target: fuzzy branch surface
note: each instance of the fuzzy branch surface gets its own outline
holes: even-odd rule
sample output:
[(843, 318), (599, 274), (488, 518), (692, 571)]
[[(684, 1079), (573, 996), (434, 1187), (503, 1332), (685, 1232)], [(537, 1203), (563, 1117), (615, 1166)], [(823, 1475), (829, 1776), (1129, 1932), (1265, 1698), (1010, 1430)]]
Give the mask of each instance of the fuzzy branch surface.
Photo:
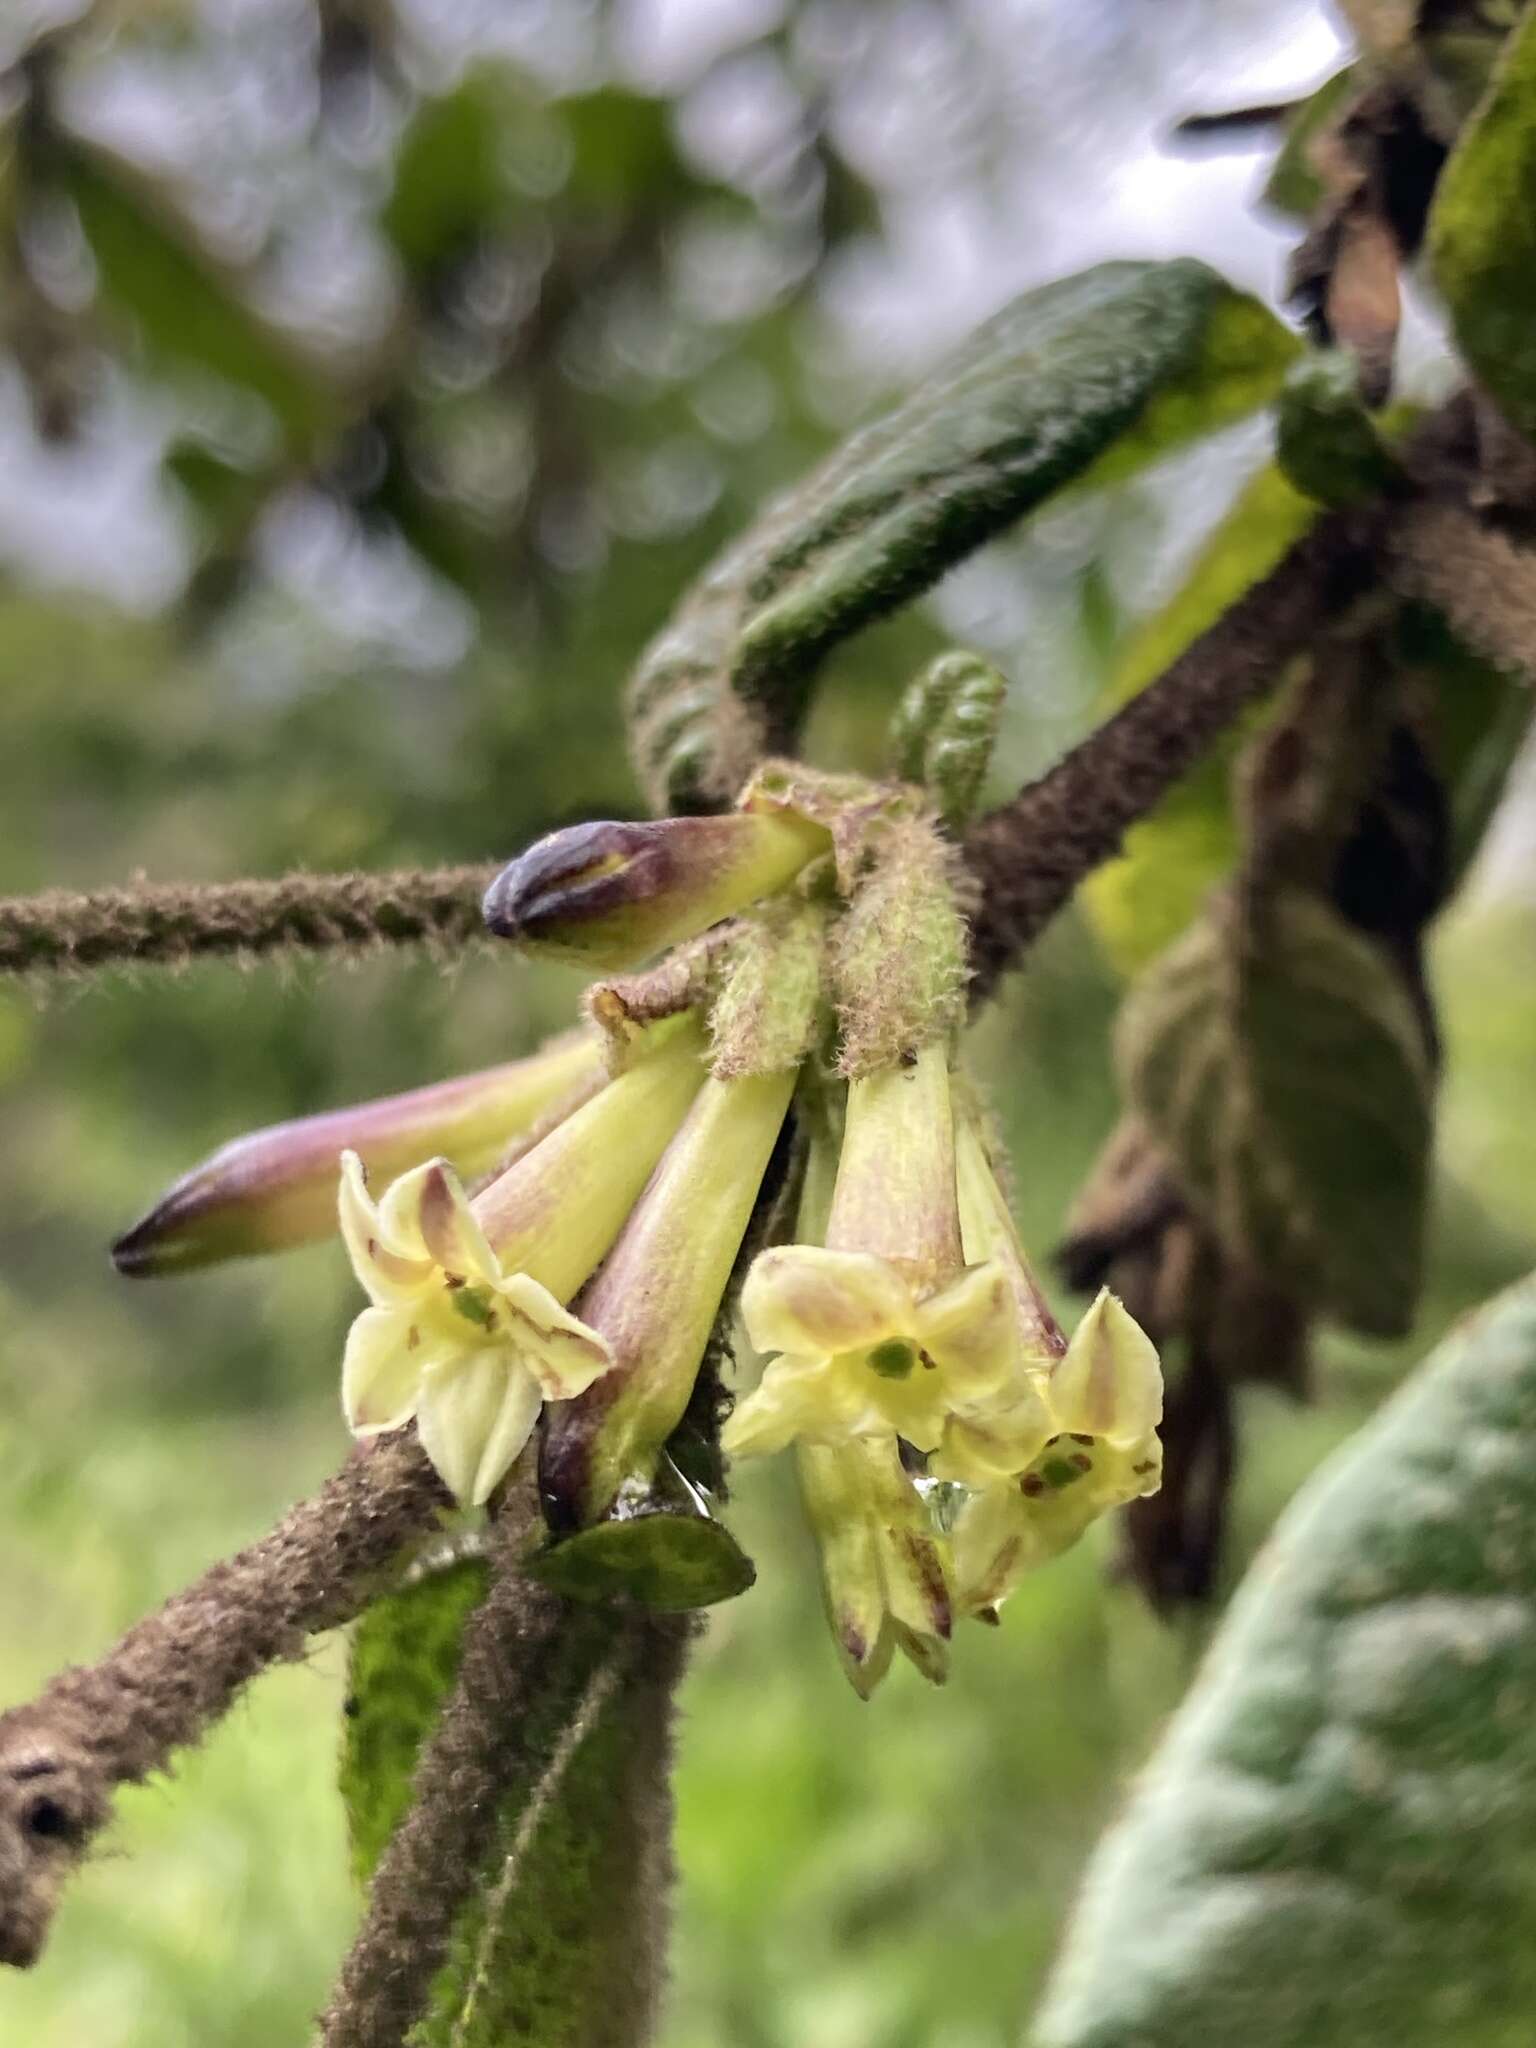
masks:
[(417, 1442), (412, 1428), (360, 1447), (314, 1497), (294, 1507), (267, 1536), (213, 1568), (128, 1632), (99, 1662), (62, 1671), (34, 1701), (0, 1714), (0, 1962), (29, 1966), (42, 1951), (62, 1886), (108, 1819), (115, 1787), (141, 1782), (167, 1767), (176, 1751), (200, 1741), (252, 1679), (275, 1662), (300, 1658), (309, 1637), (353, 1619), (377, 1591), (403, 1552), (432, 1525), (448, 1496)]
[(248, 880), (212, 885), (146, 885), (84, 893), (49, 891), (33, 896), (0, 898), (0, 974), (78, 973), (134, 965), (183, 966), (206, 956), (251, 962), (278, 953), (358, 953), (382, 947), (422, 945), (454, 951), (483, 936), (480, 901), (497, 868), (478, 865), (384, 874), (293, 875), (270, 881)]

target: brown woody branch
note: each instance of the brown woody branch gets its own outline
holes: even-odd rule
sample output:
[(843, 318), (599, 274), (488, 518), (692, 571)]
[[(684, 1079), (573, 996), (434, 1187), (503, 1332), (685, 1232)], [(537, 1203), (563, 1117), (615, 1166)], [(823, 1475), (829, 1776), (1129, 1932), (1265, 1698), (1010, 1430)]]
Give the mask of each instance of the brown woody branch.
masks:
[(301, 1656), (309, 1635), (341, 1625), (361, 1611), (411, 1543), (426, 1532), (449, 1499), (409, 1428), (359, 1448), (314, 1498), (295, 1507), (266, 1537), (211, 1570), (131, 1630), (96, 1664), (65, 1670), (34, 1701), (0, 1715), (0, 1962), (30, 1966), (42, 1949), (62, 1886), (108, 1818), (114, 1790), (165, 1769), (177, 1750), (200, 1741), (249, 1681), (275, 1662)]
[(1289, 660), (1376, 581), (1389, 512), (1377, 508), (1329, 515), (1155, 681), (1017, 796), (975, 823), (965, 841), (965, 858), (980, 887), (981, 906), (973, 925), (974, 996), (984, 996), (1066, 902), (1087, 873), (1117, 852), (1127, 831), (1201, 758), (1218, 734), (1279, 682)]
[(538, 1514), (530, 1487), (511, 1503), (497, 1531), (494, 1575), (486, 1598), (466, 1624), (460, 1672), (416, 1769), (409, 1809), (383, 1853), (371, 1886), (364, 1920), (320, 2024), (319, 2048), (397, 2048), (425, 2011), (432, 1982), (447, 1956), (454, 1929), (494, 1860), (498, 1837), (518, 1815), (536, 1819), (543, 1785), (597, 1675), (610, 1665), (625, 1696), (654, 1695), (666, 1716), (689, 1632), (686, 1622), (570, 1602), (524, 1575), (517, 1564)]
[(424, 945), (455, 949), (484, 936), (480, 900), (497, 868), (487, 864), (385, 874), (292, 875), (273, 881), (242, 881), (213, 885), (146, 885), (80, 894), (62, 891), (0, 899), (0, 974), (78, 972), (114, 966), (183, 965), (204, 956), (251, 961), (274, 953), (359, 952), (383, 946)]

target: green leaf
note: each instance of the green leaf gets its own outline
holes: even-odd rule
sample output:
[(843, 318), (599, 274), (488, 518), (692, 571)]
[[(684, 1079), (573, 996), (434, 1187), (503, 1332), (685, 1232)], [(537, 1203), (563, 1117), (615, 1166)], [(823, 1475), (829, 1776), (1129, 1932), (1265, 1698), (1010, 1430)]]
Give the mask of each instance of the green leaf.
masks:
[(657, 807), (694, 808), (733, 794), (763, 743), (778, 744), (795, 728), (816, 665), (834, 644), (925, 589), (964, 555), (1071, 484), (1113, 482), (1195, 435), (1210, 432), (1269, 399), (1297, 350), (1296, 341), (1265, 309), (1198, 262), (1112, 263), (1027, 294), (996, 315), (901, 405), (859, 433), (800, 487), (772, 504), (754, 529), (713, 564), (644, 655), (630, 687), (637, 762)]
[(420, 276), (445, 257), (463, 252), (464, 245), (506, 216), (511, 195), (504, 159), (505, 138), (519, 120), (532, 120), (535, 115), (511, 74), (500, 66), (472, 68), (452, 91), (423, 101), (410, 118), (395, 156), (393, 188), (379, 223), (411, 274)]
[(1261, 196), (1265, 204), (1304, 221), (1310, 218), (1323, 196), (1322, 185), (1308, 158), (1313, 142), (1363, 88), (1359, 66), (1351, 65), (1336, 73), (1304, 101), (1290, 117), (1282, 146)]
[(621, 1519), (610, 1519), (566, 1537), (532, 1558), (526, 1566), (529, 1576), (569, 1598), (587, 1601), (632, 1600), (661, 1612), (697, 1610), (740, 1595), (755, 1583), (755, 1567), (723, 1524), (709, 1516), (658, 1510)]
[(1284, 382), (1277, 417), (1277, 449), (1280, 465), (1288, 480), (1303, 494), (1331, 507), (1348, 507), (1399, 488), (1406, 481), (1399, 466), (1389, 452), (1362, 400), (1358, 362), (1349, 351), (1339, 350), (1310, 351), (1296, 363)]
[[(1229, 790), (1233, 759), (1266, 712), (1261, 707), (1223, 738), (1155, 810), (1128, 832), (1121, 855), (1089, 876), (1080, 897), (1113, 963), (1129, 976), (1163, 951), (1192, 920), (1212, 888), (1235, 864), (1239, 841)], [(1275, 466), (1255, 475), (1208, 539), (1175, 596), (1132, 634), (1117, 662), (1104, 697), (1107, 706), (1122, 704), (1153, 681), (1233, 604), (1268, 573), (1321, 516), (1321, 506), (1297, 490)]]
[(1249, 1574), (1191, 1692), (1122, 1817), (1098, 1850), (1035, 2032), (1036, 2048), (1356, 2048), (1515, 2048), (1529, 2040), (1536, 1992), (1536, 1284), (1523, 1282), (1460, 1328), (1406, 1388), (1302, 1489)]
[(1441, 173), (1429, 226), (1431, 268), (1448, 307), (1457, 344), (1471, 368), (1512, 423), (1527, 436), (1536, 435), (1536, 11), (1528, 9), (1508, 39), (1488, 93)]
[[(449, 1955), (433, 1984), (430, 2012), (410, 2034), (411, 2048), (501, 2048), (515, 2040), (557, 2048), (635, 2048), (648, 2037), (642, 1991), (656, 1958), (656, 1918), (665, 1877), (665, 1835), (654, 1826), (664, 1797), (669, 1692), (684, 1637), (648, 1638), (646, 1650), (610, 1607), (571, 1609), (515, 1740), (525, 1764), (504, 1794), (494, 1850), (453, 1933)], [(354, 1631), (341, 1769), (356, 1875), (366, 1883), (409, 1803), (413, 1770), (458, 1672), (464, 1626), (486, 1591), (489, 1568), (481, 1558), (458, 1558), (377, 1600)], [(516, 1882), (505, 1882), (509, 1855)]]
[(1174, 1158), (1181, 1183), (1233, 1251), (1316, 1307), (1369, 1334), (1397, 1335), (1409, 1327), (1418, 1295), (1431, 1123), (1432, 1072), (1420, 1025), (1402, 982), (1382, 951), (1309, 893), (1286, 887), (1243, 932), (1235, 929), (1231, 910), (1203, 920), (1134, 987), (1121, 1013), (1116, 1049), (1125, 1093)]
[(247, 280), (212, 255), (167, 196), (136, 167), (109, 150), (72, 139), (56, 155), (61, 184), (74, 203), (97, 268), (101, 292), (110, 311), (128, 316), (151, 363), (174, 373), (192, 369), (245, 388), (268, 404), (291, 447), (310, 447), (334, 418), (338, 396), (298, 343), (263, 319), (244, 296)]
[(409, 2036), (412, 2048), (646, 2048), (652, 2039), (670, 1863), (668, 1768), (669, 1691), (676, 1649), (625, 1658), (612, 1620), (594, 1612), (574, 1650), (588, 1668), (586, 1720), (529, 1834), (527, 1787), (516, 1788), (504, 1811), (499, 1850), (476, 1904), (455, 1930), (450, 1957), (433, 1988), (430, 2013)]
[(464, 1621), (485, 1596), (489, 1570), (483, 1558), (460, 1558), (378, 1598), (358, 1622), (352, 1639), (339, 1781), (348, 1818), (355, 1875), (366, 1883), (409, 1803), (411, 1780), (420, 1748), (432, 1729), (458, 1670)]
[(1448, 792), (1451, 824), (1450, 874), (1453, 884), (1464, 876), (1481, 843), (1536, 714), (1536, 699), (1528, 687), (1511, 679), (1461, 642), (1441, 615), (1427, 607), (1405, 605), (1399, 616), (1396, 638), (1398, 656), (1407, 672), (1423, 678), (1431, 704), (1429, 750)]

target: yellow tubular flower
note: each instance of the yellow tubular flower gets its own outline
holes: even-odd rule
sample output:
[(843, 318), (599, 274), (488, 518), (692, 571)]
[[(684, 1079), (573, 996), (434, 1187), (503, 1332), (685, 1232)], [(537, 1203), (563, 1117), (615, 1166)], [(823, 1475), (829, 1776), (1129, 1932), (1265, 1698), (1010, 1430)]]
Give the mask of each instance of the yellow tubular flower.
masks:
[(456, 1497), (469, 1505), (484, 1502), (527, 1441), (544, 1400), (570, 1400), (610, 1367), (612, 1355), (606, 1342), (563, 1307), (601, 1262), (704, 1079), (702, 1033), (691, 1019), (559, 1125), (470, 1203), (448, 1165), (434, 1160), (397, 1180), (375, 1204), (356, 1154), (344, 1157), (340, 1225), (355, 1270), (371, 1301), (349, 1332), (343, 1366), (343, 1406), (349, 1425), (359, 1437), (397, 1428), (414, 1415), (424, 1448)]
[(1007, 1276), (994, 1260), (964, 1270), (955, 1174), (955, 1145), (946, 1054), (937, 1044), (920, 1052), (913, 1067), (885, 1070), (849, 1083), (846, 1128), (824, 1246), (799, 1244), (768, 1250), (755, 1261), (743, 1291), (742, 1318), (755, 1349), (775, 1354), (755, 1392), (740, 1404), (721, 1437), (725, 1450), (740, 1455), (771, 1452), (798, 1438), (833, 1445), (858, 1437), (900, 1436), (924, 1451), (940, 1447), (951, 1412), (1011, 1390), (1018, 1376), (1015, 1320)]
[(888, 1668), (898, 1646), (930, 1682), (941, 1684), (947, 1675), (952, 1602), (947, 1562), (913, 1482), (903, 1469), (894, 1439), (888, 1438), (856, 1439), (835, 1449), (811, 1442), (798, 1445), (797, 1463), (803, 1502), (818, 1548), (826, 1616), (847, 1678), (862, 1698), (869, 1698)]

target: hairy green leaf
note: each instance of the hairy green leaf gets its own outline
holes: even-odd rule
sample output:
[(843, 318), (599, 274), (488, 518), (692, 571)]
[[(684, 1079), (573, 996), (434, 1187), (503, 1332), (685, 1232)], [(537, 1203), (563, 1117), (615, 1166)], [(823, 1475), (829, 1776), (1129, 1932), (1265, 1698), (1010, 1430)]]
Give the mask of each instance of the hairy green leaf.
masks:
[(411, 1780), (420, 1748), (433, 1727), (459, 1668), (463, 1624), (487, 1591), (488, 1567), (482, 1558), (461, 1558), (378, 1598), (358, 1623), (352, 1637), (340, 1773), (340, 1784), (349, 1824), (354, 1870), (360, 1882), (366, 1882), (409, 1803)]
[(1432, 1074), (1419, 1021), (1397, 973), (1379, 949), (1311, 894), (1286, 887), (1241, 931), (1230, 909), (1201, 921), (1135, 986), (1120, 1016), (1117, 1051), (1125, 1094), (1175, 1159), (1180, 1181), (1233, 1250), (1316, 1307), (1369, 1334), (1400, 1334), (1410, 1324), (1418, 1294), (1431, 1120)]
[[(539, 2043), (539, 2048), (638, 2048), (649, 2040), (669, 1876), (666, 1818), (669, 1701), (686, 1634), (626, 1627), (610, 1605), (573, 1609), (515, 1741), (534, 1769), (520, 1770), (504, 1794), (493, 1851), (453, 1932), (449, 1955), (433, 1984), (428, 2015), (410, 2033), (411, 2048), (506, 2048), (513, 2042)], [(486, 1591), (489, 1567), (481, 1557), (461, 1557), (429, 1570), (374, 1603), (354, 1630), (341, 1768), (356, 1876), (367, 1883), (409, 1803), (415, 1765), (458, 1673), (464, 1626)]]
[(1456, 341), (1467, 362), (1515, 427), (1527, 435), (1536, 434), (1536, 9), (1528, 8), (1505, 45), (1489, 91), (1442, 171), (1430, 220), (1429, 245), (1433, 273), (1446, 300)]
[(728, 1530), (710, 1516), (663, 1510), (600, 1522), (551, 1544), (527, 1563), (529, 1575), (570, 1599), (592, 1601), (633, 1600), (662, 1612), (681, 1612), (712, 1605), (745, 1592), (755, 1582), (755, 1568)]
[(336, 408), (336, 393), (298, 344), (262, 317), (247, 298), (248, 281), (233, 267), (218, 261), (167, 197), (136, 167), (109, 150), (72, 140), (57, 153), (61, 182), (75, 206), (97, 268), (101, 291), (110, 311), (129, 317), (150, 360), (174, 372), (194, 370), (245, 388), (268, 404), (290, 445), (307, 448), (326, 427)]
[(648, 2048), (653, 2032), (670, 1872), (668, 1762), (671, 1663), (650, 1653), (635, 1653), (606, 1619), (587, 1628), (587, 1641), (607, 1640), (609, 1656), (593, 1661), (577, 1722), (552, 1735), (550, 1748), (557, 1770), (542, 1801), (531, 1807), (523, 1787), (503, 1814), (498, 1856), (488, 1870), (476, 1904), (456, 1929), (450, 1957), (434, 1986), (430, 2014), (409, 2037), (413, 2048)]
[(1277, 420), (1277, 451), (1282, 470), (1296, 489), (1326, 505), (1341, 507), (1361, 503), (1399, 487), (1404, 475), (1383, 441), (1361, 398), (1359, 365), (1349, 351), (1338, 349), (1310, 352), (1293, 367), (1282, 389)]
[(1462, 1326), (1397, 1398), (1318, 1473), (1288, 1510), (1240, 1592), (1196, 1684), (1124, 1814), (1098, 1850), (1035, 2034), (1037, 2048), (1342, 2048), (1390, 2042), (1401, 2048), (1516, 2048), (1530, 2039), (1536, 1988), (1536, 1284), (1525, 1281)]
[(631, 712), (640, 771), (657, 806), (694, 807), (732, 795), (757, 753), (794, 730), (814, 668), (832, 645), (919, 592), (972, 549), (1070, 484), (1108, 482), (1267, 401), (1296, 352), (1295, 340), (1266, 310), (1196, 261), (1112, 263), (1027, 294), (996, 315), (901, 405), (859, 433), (802, 485), (771, 505), (755, 529), (714, 563), (643, 657), (631, 684)]

